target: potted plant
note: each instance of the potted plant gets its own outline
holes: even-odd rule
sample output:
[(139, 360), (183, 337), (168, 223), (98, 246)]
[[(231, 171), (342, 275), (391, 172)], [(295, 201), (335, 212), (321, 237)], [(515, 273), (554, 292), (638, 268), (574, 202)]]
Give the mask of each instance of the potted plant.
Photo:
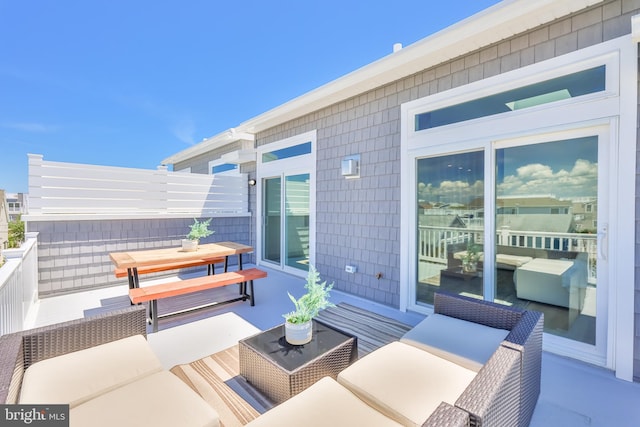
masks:
[(212, 218), (207, 219), (209, 220), (199, 222), (197, 219), (194, 219), (194, 223), (190, 225), (190, 231), (182, 241), (182, 250), (187, 251), (193, 251), (197, 250), (199, 239), (208, 237), (215, 232), (211, 230), (210, 231), (209, 226)]
[(320, 276), (313, 266), (310, 266), (306, 281), (305, 288), (308, 292), (296, 300), (289, 292), (288, 294), (295, 307), (295, 311), (282, 315), (285, 319), (285, 338), (288, 343), (294, 345), (302, 345), (311, 341), (312, 337), (312, 318), (316, 316), (321, 309), (334, 306), (329, 300), (329, 293), (334, 284), (327, 285), (326, 281), (320, 283)]
[(466, 251), (462, 259), (462, 266), (463, 272), (472, 273), (477, 272), (477, 264), (479, 260), (481, 255), (480, 250), (480, 246), (476, 245), (472, 237), (468, 243)]

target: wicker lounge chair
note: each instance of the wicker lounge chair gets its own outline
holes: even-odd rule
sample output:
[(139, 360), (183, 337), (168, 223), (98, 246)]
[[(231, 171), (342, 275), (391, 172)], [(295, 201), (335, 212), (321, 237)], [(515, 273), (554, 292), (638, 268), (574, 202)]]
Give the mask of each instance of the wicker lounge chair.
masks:
[(142, 335), (146, 337), (146, 314), (144, 306), (133, 306), (128, 308), (89, 318), (75, 320), (6, 335), (0, 336), (0, 402), (7, 404), (15, 404), (18, 400), (23, 376), (26, 369), (36, 362), (72, 352), (77, 351), (136, 335)]

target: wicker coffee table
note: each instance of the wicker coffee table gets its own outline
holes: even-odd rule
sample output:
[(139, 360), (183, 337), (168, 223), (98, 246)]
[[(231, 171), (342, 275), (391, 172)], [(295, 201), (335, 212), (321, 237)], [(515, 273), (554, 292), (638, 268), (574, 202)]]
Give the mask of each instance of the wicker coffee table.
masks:
[(334, 378), (357, 358), (357, 338), (318, 321), (313, 320), (313, 337), (310, 343), (298, 346), (288, 344), (284, 337), (284, 324), (239, 341), (239, 373), (253, 386), (276, 404), (280, 403), (309, 387), (324, 376), (330, 376)]

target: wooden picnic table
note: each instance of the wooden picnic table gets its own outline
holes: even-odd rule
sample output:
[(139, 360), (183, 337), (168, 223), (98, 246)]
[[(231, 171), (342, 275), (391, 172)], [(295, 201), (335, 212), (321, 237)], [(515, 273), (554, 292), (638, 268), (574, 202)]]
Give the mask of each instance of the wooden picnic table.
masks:
[(199, 244), (197, 251), (185, 251), (178, 247), (174, 247), (155, 249), (114, 252), (109, 254), (110, 258), (117, 269), (127, 269), (130, 288), (139, 288), (138, 268), (142, 267), (161, 266), (169, 266), (176, 269), (191, 265), (195, 262), (200, 261), (204, 264), (209, 260), (213, 263), (224, 256), (225, 260), (225, 272), (227, 271), (228, 257), (232, 255), (238, 255), (238, 268), (242, 271), (242, 254), (252, 252), (253, 248), (250, 246), (234, 242), (217, 242), (219, 243)]
[[(132, 304), (148, 303), (149, 318), (154, 332), (158, 331), (158, 319), (176, 315), (217, 305), (249, 300), (252, 307), (255, 305), (253, 280), (266, 277), (267, 273), (256, 268), (243, 269), (242, 260), (242, 254), (254, 251), (253, 247), (233, 242), (220, 242), (198, 245), (197, 251), (185, 251), (178, 247), (109, 253), (110, 257), (116, 267), (116, 276), (119, 270), (126, 269), (129, 281), (129, 294)], [(239, 283), (239, 297), (221, 301), (215, 301), (199, 306), (170, 313), (159, 314), (157, 304), (159, 299), (188, 294), (214, 288), (226, 286)], [(224, 258), (224, 273), (191, 278), (177, 281), (140, 287), (138, 269), (142, 269), (142, 273), (184, 268), (199, 265), (211, 265), (220, 261)], [(238, 255), (238, 271), (227, 272), (228, 258), (232, 255)], [(214, 273), (213, 268), (208, 271)]]

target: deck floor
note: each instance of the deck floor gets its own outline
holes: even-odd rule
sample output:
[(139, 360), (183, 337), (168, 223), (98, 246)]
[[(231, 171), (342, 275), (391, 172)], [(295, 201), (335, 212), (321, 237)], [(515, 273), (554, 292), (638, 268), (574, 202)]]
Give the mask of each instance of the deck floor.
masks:
[[(282, 323), (282, 314), (292, 309), (287, 290), (297, 297), (303, 293), (304, 279), (266, 268), (270, 276), (255, 282), (256, 304), (253, 308), (247, 302), (239, 302), (159, 321), (160, 332), (149, 335), (149, 341), (165, 366), (167, 367), (197, 359), (235, 344), (237, 340)], [(531, 425), (535, 427), (607, 426), (629, 426), (640, 425), (640, 383), (631, 383), (617, 379), (611, 371), (545, 352), (543, 352), (542, 389)], [(27, 327), (39, 326), (77, 318), (128, 304), (127, 287), (124, 280), (121, 286), (47, 298), (39, 301), (27, 317)], [(336, 291), (332, 291), (332, 302), (346, 302), (413, 325), (417, 324), (424, 316), (416, 313), (404, 313), (392, 308)], [(207, 290), (207, 293), (173, 301), (165, 309), (172, 310), (179, 306), (196, 303), (200, 300), (227, 297)], [(237, 288), (229, 287), (222, 292), (237, 292)]]

